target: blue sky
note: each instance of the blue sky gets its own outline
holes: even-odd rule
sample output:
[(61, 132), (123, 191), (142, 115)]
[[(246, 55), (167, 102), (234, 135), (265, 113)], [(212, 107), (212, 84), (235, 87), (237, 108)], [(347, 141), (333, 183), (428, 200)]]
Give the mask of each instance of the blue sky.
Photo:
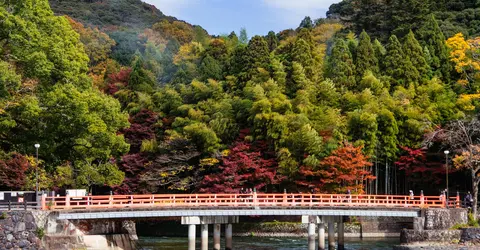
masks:
[(192, 24), (200, 25), (204, 28), (212, 35), (227, 34), (233, 31), (239, 32), (240, 28), (245, 27), (249, 36), (256, 35), (265, 35), (271, 30), (276, 32), (290, 28), (296, 28), (305, 16), (309, 16), (313, 19), (324, 17), (329, 6), (333, 3), (339, 2), (341, 0), (143, 0), (146, 2), (154, 5), (165, 14), (176, 17)]

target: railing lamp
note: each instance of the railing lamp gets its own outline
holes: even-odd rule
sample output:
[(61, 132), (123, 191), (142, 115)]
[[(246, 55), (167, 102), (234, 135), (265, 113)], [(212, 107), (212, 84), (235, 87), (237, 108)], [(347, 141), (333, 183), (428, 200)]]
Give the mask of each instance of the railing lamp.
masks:
[(446, 194), (445, 192), (446, 204), (448, 208), (449, 194), (449, 186), (448, 179), (449, 181), (448, 174), (449, 171), (448, 166), (448, 156), (450, 152), (449, 150), (445, 150), (444, 152), (446, 159), (445, 164), (446, 162)]
[(39, 165), (38, 167), (39, 162), (38, 157), (38, 150), (40, 146), (41, 145), (37, 143), (37, 144), (34, 145), (36, 149), (36, 186), (35, 190), (38, 195), (39, 189), (38, 173), (38, 169)]

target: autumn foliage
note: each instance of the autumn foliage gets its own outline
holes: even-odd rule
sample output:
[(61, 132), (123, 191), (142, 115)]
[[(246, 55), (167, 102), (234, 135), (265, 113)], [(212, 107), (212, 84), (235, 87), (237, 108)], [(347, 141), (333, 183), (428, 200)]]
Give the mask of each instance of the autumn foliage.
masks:
[(305, 179), (296, 182), (301, 186), (305, 186), (314, 189), (323, 193), (345, 193), (348, 189), (353, 193), (364, 193), (364, 185), (367, 180), (374, 180), (375, 178), (367, 168), (373, 165), (368, 161), (368, 157), (364, 155), (362, 151), (363, 147), (356, 147), (349, 143), (344, 143), (341, 147), (333, 151), (331, 155), (325, 158), (320, 163), (318, 168), (304, 166), (300, 168), (300, 173)]
[(395, 164), (399, 170), (405, 171), (405, 175), (410, 179), (408, 180), (421, 183), (440, 183), (443, 179), (445, 172), (443, 165), (437, 161), (427, 160), (426, 149), (423, 148), (419, 149), (414, 149), (406, 147), (401, 147), (404, 153), (398, 160)]
[(27, 158), (17, 153), (13, 153), (10, 159), (4, 160), (0, 160), (0, 188), (4, 189), (17, 190), (22, 190), (26, 182), (26, 171), (30, 168), (30, 164)]
[(251, 143), (243, 141), (237, 141), (230, 149), (228, 155), (222, 158), (222, 162), (217, 171), (218, 172), (205, 176), (202, 185), (201, 192), (218, 193), (232, 193), (237, 192), (242, 188), (255, 188), (259, 190), (270, 184), (274, 184), (278, 181), (277, 176), (277, 164), (275, 160), (276, 159), (266, 158), (265, 149), (265, 145), (254, 145)]

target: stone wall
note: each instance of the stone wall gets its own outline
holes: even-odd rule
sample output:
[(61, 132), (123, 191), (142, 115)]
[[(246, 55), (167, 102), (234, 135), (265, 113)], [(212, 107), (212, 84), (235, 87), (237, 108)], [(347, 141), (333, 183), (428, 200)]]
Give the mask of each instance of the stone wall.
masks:
[(458, 209), (427, 209), (422, 211), (422, 214), (425, 219), (424, 223), (424, 230), (441, 230), (448, 229), (457, 224), (463, 224), (467, 223), (468, 219), (468, 214), (467, 209), (460, 208)]
[(37, 224), (36, 215), (34, 212), (28, 211), (10, 211), (8, 212), (0, 212), (0, 249), (19, 249), (17, 248), (26, 249), (43, 249), (40, 237), (43, 235), (43, 226)]
[(454, 241), (456, 242), (460, 241), (460, 239), (462, 232), (461, 230), (424, 230), (420, 231), (404, 229), (402, 230), (400, 239), (403, 244), (407, 244), (419, 242), (450, 242)]

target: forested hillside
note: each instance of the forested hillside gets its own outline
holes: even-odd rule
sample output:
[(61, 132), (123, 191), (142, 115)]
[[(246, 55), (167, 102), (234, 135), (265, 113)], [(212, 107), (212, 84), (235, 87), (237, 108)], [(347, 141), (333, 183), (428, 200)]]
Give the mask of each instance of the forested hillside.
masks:
[[(121, 9), (111, 3), (121, 3), (142, 15), (150, 7), (134, 0), (78, 2), (78, 9), (92, 14), (95, 5), (108, 5), (116, 11), (86, 18), (69, 12), (69, 1), (51, 1), (57, 15), (72, 14), (72, 17), (55, 16), (46, 0), (21, 0), (0, 4), (0, 104), (0, 187), (4, 189), (32, 189), (36, 167), (41, 168), (41, 187), (47, 189), (110, 187), (117, 193), (195, 192), (236, 192), (241, 188), (255, 188), (263, 192), (302, 191), (371, 193), (402, 193), (411, 188), (424, 188), (428, 192), (439, 192), (430, 183), (441, 184), (445, 173), (439, 139), (428, 149), (424, 147), (426, 135), (437, 132), (450, 122), (476, 115), (478, 106), (478, 41), (474, 25), (465, 22), (465, 34), (449, 34), (444, 28), (447, 19), (436, 19), (450, 7), (430, 7), (413, 0), (396, 9), (363, 1), (345, 1), (331, 7), (328, 18), (313, 22), (308, 16), (294, 29), (248, 37), (246, 30), (213, 38), (203, 28), (170, 18), (164, 18), (161, 12), (151, 8), (153, 14), (142, 19), (133, 11), (127, 20), (141, 20), (122, 25)], [(40, 166), (35, 166), (33, 143), (40, 143)], [(469, 165), (458, 158), (455, 164), (459, 168)], [(377, 6), (380, 11), (357, 15)], [(397, 11), (393, 19), (383, 16), (393, 10)]]
[(332, 5), (327, 13), (328, 18), (341, 20), (344, 24), (358, 34), (363, 30), (376, 37), (381, 41), (386, 41), (390, 35), (405, 36), (411, 28), (414, 32), (423, 26), (421, 25), (428, 20), (428, 14), (433, 13), (438, 22), (441, 29), (446, 37), (451, 37), (460, 32), (469, 37), (479, 36), (480, 32), (480, 3), (476, 0), (441, 0), (437, 1), (431, 0), (374, 0), (344, 0), (339, 3)]

